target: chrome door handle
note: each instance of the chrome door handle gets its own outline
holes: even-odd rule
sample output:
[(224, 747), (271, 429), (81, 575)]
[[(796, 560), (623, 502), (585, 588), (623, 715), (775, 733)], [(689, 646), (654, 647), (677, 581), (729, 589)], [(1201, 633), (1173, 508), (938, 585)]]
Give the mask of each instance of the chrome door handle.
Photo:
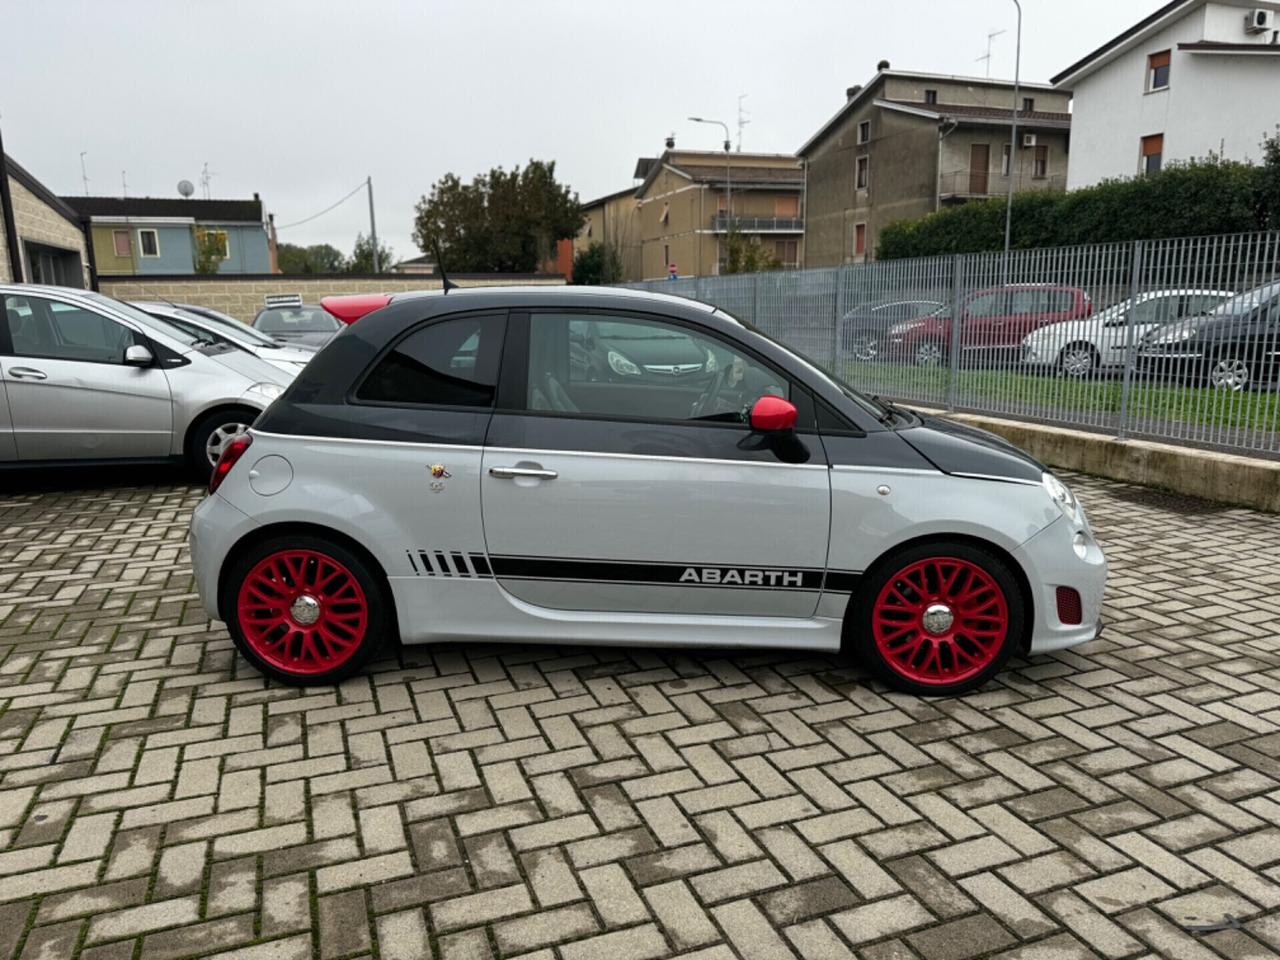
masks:
[(17, 379), (25, 379), (42, 380), (47, 379), (47, 374), (40, 370), (34, 368), (18, 366), (20, 367), (10, 367), (8, 372), (13, 377)]
[(489, 469), (489, 474), (494, 477), (504, 479), (519, 478), (554, 479), (558, 477), (558, 471), (536, 468), (496, 466)]

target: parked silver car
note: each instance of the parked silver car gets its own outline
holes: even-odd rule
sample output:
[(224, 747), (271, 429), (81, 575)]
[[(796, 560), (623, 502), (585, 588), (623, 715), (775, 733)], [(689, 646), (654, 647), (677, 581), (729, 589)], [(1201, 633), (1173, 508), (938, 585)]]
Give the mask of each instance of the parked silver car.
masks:
[(235, 348), (252, 354), (295, 376), (315, 354), (315, 349), (280, 342), (239, 321), (229, 320), (236, 327), (231, 327), (188, 309), (165, 303), (133, 301), (132, 305), (207, 342), (229, 344)]
[(319, 349), (339, 332), (344, 324), (318, 304), (296, 304), (296, 305), (266, 306), (255, 316), (252, 326), (263, 333), (296, 345), (306, 345)]
[(0, 468), (65, 463), (185, 460), (207, 477), (228, 439), (244, 431), (294, 378), (282, 368), (227, 344), (213, 344), (123, 302), (89, 291), (52, 286), (0, 284), (3, 312), (0, 316)]
[(210, 307), (182, 302), (162, 301), (166, 305), (176, 307), (185, 311), (215, 322), (221, 328), (229, 328), (233, 331), (247, 329), (258, 335), (267, 337), (279, 346), (288, 345), (300, 350), (318, 352), (319, 346), (294, 341), (290, 342), (281, 337), (265, 334), (253, 327), (251, 323), (246, 323)]

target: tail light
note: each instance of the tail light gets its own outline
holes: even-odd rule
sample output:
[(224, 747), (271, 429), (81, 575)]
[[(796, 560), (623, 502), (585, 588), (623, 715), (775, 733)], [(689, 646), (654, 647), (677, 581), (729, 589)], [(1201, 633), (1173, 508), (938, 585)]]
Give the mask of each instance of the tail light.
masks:
[(1082, 602), (1079, 592), (1071, 587), (1059, 586), (1056, 591), (1056, 598), (1058, 618), (1063, 625), (1079, 625), (1082, 621)]
[(234, 466), (251, 445), (253, 437), (249, 434), (238, 434), (226, 443), (209, 479), (208, 492), (213, 495)]

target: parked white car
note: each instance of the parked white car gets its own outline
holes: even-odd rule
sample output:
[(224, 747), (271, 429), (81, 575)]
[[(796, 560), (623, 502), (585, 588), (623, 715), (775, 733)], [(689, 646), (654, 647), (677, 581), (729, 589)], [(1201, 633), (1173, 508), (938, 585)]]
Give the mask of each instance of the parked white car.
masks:
[[(1144, 336), (1163, 324), (1209, 311), (1234, 294), (1230, 291), (1214, 290), (1170, 290), (1149, 291), (1139, 295), (1134, 304), (1129, 297), (1089, 317), (1051, 324), (1031, 332), (1022, 342), (1022, 362), (1028, 366), (1060, 369), (1065, 375), (1076, 378), (1085, 377), (1104, 369), (1123, 367), (1127, 344), (1138, 345)], [(1131, 325), (1133, 329), (1131, 335), (1126, 332)]]
[(280, 342), (245, 324), (234, 321), (240, 329), (231, 328), (202, 314), (166, 303), (134, 301), (133, 305), (153, 316), (161, 319), (207, 342), (228, 345), (258, 357), (294, 376), (298, 373), (315, 354), (315, 349)]
[(293, 374), (230, 345), (210, 343), (126, 303), (86, 290), (28, 284), (0, 284), (0, 468), (128, 461), (186, 461), (197, 471), (208, 477), (228, 441), (244, 432), (292, 380)]

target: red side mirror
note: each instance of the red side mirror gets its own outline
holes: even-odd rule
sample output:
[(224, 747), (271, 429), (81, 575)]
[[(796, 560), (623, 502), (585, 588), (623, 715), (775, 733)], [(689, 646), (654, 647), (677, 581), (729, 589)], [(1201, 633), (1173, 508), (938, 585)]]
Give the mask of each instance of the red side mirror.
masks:
[(797, 408), (791, 403), (783, 398), (771, 395), (766, 395), (759, 398), (752, 407), (750, 414), (750, 424), (753, 430), (764, 432), (774, 432), (794, 429), (798, 415)]

